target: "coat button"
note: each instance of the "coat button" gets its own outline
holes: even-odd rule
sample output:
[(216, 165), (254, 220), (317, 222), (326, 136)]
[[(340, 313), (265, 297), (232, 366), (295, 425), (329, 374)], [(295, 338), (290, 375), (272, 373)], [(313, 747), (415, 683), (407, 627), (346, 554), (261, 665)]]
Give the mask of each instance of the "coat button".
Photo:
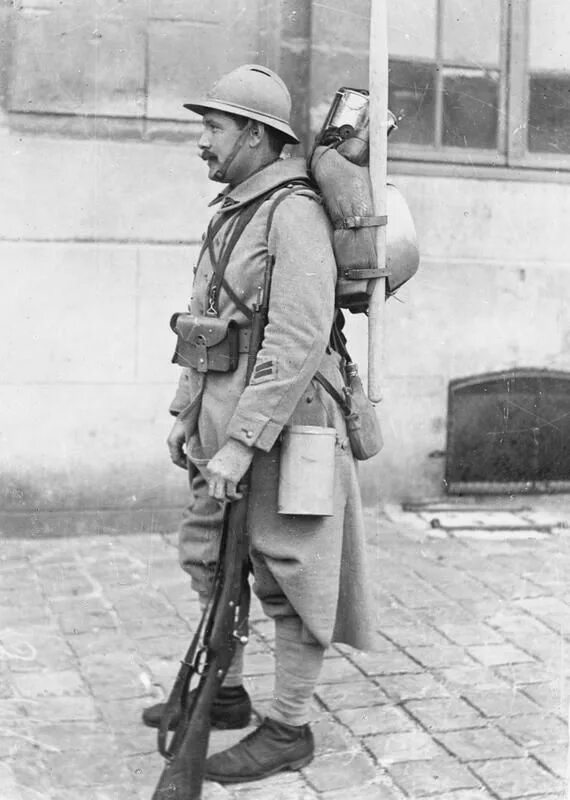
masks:
[(249, 430), (246, 430), (244, 431), (246, 438), (250, 439), (253, 438), (253, 432)]

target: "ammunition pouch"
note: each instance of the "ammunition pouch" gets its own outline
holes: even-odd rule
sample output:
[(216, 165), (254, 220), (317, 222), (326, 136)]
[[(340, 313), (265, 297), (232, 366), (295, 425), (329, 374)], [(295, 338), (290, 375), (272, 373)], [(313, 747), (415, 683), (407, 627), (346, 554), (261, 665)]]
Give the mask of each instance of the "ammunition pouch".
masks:
[(211, 372), (234, 372), (238, 365), (240, 352), (247, 352), (250, 331), (241, 331), (234, 320), (226, 320), (208, 316), (195, 316), (189, 313), (176, 313), (171, 318), (170, 327), (177, 335), (176, 349), (171, 361), (185, 367), (190, 367), (202, 373)]

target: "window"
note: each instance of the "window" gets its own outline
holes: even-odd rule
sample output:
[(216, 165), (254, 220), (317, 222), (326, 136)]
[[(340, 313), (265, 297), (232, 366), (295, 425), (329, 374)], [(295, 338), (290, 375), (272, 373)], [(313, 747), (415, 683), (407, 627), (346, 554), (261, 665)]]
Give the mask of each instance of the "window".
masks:
[(399, 0), (389, 5), (389, 43), (390, 55), (389, 106), (401, 120), (399, 130), (390, 138), (390, 157), (397, 158), (517, 166), (570, 168), (570, 0), (478, 0), (472, 3), (465, 0)]

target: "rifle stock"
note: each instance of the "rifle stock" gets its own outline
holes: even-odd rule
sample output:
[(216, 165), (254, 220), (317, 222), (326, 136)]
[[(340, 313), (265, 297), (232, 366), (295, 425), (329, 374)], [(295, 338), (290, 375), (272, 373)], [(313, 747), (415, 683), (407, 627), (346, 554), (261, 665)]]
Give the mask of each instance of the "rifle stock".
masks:
[[(180, 669), (169, 698), (159, 734), (159, 750), (168, 758), (151, 800), (200, 800), (210, 731), (210, 713), (212, 704), (232, 660), (237, 642), (245, 637), (249, 607), (249, 585), (247, 581), (248, 547), (246, 526), (249, 473), (240, 485), (241, 499), (227, 504), (225, 510), (218, 568), (215, 579), (212, 599), (205, 611), (199, 627)], [(180, 721), (175, 731), (169, 748), (164, 747), (169, 720), (177, 707), (182, 709)], [(188, 706), (188, 694), (192, 678), (199, 673), (200, 680)]]

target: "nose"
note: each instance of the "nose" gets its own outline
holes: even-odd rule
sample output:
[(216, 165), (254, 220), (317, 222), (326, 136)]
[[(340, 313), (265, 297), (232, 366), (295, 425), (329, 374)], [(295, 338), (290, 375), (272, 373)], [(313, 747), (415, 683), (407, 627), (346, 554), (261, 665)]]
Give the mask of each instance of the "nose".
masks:
[(203, 130), (199, 139), (198, 144), (198, 148), (201, 150), (205, 150), (209, 149), (210, 145), (210, 141), (209, 136), (207, 130)]

